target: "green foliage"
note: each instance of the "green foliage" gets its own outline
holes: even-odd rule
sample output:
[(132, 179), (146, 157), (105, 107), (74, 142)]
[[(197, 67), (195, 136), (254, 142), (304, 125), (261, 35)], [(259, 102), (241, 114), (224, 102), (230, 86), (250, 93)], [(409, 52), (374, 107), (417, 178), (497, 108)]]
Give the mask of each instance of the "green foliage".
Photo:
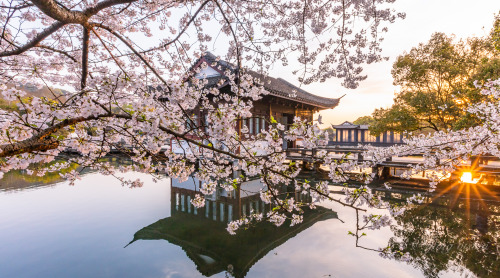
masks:
[(8, 111), (19, 111), (19, 109), (16, 104), (15, 102), (10, 102), (5, 100), (1, 98), (0, 99), (0, 109)]
[(369, 128), (372, 135), (377, 136), (385, 131), (390, 130), (400, 133), (410, 130), (417, 130), (419, 127), (419, 122), (417, 118), (413, 116), (411, 112), (404, 106), (399, 105), (395, 104), (391, 108), (387, 109), (380, 108), (375, 110), (372, 115), (373, 115), (373, 121)]
[(270, 122), (273, 124), (277, 124), (277, 122), (271, 114), (270, 118)]
[(374, 118), (371, 116), (363, 116), (361, 117), (360, 117), (353, 122), (353, 124), (358, 125), (370, 125), (374, 124)]
[[(394, 85), (400, 86), (401, 90), (394, 99), (394, 105), (387, 109), (376, 109), (372, 115), (373, 121), (370, 125), (371, 132), (376, 135), (389, 130), (400, 132), (411, 131), (423, 132), (465, 128), (479, 124), (480, 120), (465, 112), (464, 108), (471, 103), (486, 101), (474, 83), (476, 79), (480, 85), (490, 79), (496, 79), (500, 77), (500, 52), (496, 52), (493, 47), (494, 42), (491, 37), (487, 38), (472, 38), (455, 42), (452, 36), (441, 33), (434, 33), (426, 44), (422, 43), (397, 58), (393, 66), (392, 73), (394, 80)], [(500, 24), (497, 15), (496, 25)]]
[(335, 132), (333, 128), (332, 127), (328, 127), (328, 128), (322, 130), (326, 131), (326, 132), (325, 136), (321, 136), (320, 138), (328, 140), (334, 136)]
[(495, 14), (495, 18), (492, 30), (491, 29), (490, 37), (493, 44), (493, 47), (498, 51), (500, 51), (500, 13), (496, 15)]

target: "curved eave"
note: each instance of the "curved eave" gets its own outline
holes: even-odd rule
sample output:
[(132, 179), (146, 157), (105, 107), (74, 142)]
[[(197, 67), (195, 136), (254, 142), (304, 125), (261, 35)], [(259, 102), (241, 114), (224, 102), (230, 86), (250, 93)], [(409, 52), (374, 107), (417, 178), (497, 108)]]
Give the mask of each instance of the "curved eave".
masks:
[(328, 104), (321, 104), (317, 102), (307, 99), (295, 97), (286, 96), (286, 94), (284, 93), (269, 89), (265, 88), (270, 92), (270, 95), (280, 98), (306, 104), (317, 108), (321, 110), (332, 109), (339, 105), (339, 99), (322, 98), (326, 101), (331, 102)]

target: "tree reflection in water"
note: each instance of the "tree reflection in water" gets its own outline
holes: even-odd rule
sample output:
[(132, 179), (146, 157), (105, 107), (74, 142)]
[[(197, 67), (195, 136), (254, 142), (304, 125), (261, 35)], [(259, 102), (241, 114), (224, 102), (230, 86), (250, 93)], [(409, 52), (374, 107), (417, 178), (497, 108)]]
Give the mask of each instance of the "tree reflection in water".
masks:
[(496, 200), (487, 201), (479, 199), (459, 198), (451, 194), (431, 200), (425, 204), (406, 210), (402, 215), (395, 217), (396, 225), (390, 226), (395, 236), (390, 239), (388, 246), (394, 249), (400, 249), (403, 253), (408, 252), (410, 256), (408, 263), (421, 270), (426, 277), (438, 277), (440, 272), (452, 269), (462, 271), (468, 270), (479, 277), (500, 277), (499, 240), (500, 232), (500, 203)]
[[(32, 174), (27, 174), (26, 170), (12, 170), (4, 174), (3, 178), (0, 179), (0, 191), (20, 190), (37, 187), (54, 185), (54, 184), (65, 181), (61, 176), (61, 174), (65, 174), (74, 170), (78, 171), (81, 176), (96, 171), (89, 168), (82, 167), (75, 163), (71, 163), (67, 168), (52, 172), (47, 172), (39, 176), (37, 170), (34, 170)], [(108, 156), (99, 160), (109, 162), (112, 166), (123, 165), (129, 165), (133, 162), (128, 158), (124, 156), (119, 155), (117, 156)], [(46, 164), (34, 164), (28, 169), (35, 169), (39, 167), (48, 167), (54, 164), (67, 161), (62, 157)]]

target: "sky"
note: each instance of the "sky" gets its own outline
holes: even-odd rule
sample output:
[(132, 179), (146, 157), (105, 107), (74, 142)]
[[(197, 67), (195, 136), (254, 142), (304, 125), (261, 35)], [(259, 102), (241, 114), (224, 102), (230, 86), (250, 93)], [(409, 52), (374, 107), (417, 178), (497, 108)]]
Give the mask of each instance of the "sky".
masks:
[[(500, 11), (500, 0), (396, 0), (394, 4), (388, 5), (398, 12), (405, 12), (407, 17), (403, 20), (399, 19), (394, 23), (389, 25), (389, 30), (385, 35), (385, 40), (381, 44), (383, 56), (389, 57), (388, 61), (368, 65), (364, 67), (364, 72), (367, 76), (366, 80), (362, 81), (357, 89), (347, 89), (341, 85), (341, 80), (333, 78), (322, 83), (316, 83), (300, 86), (307, 91), (323, 97), (338, 98), (345, 95), (335, 109), (325, 110), (320, 113), (325, 124), (321, 127), (325, 128), (333, 124), (339, 124), (345, 121), (353, 121), (362, 116), (369, 115), (377, 108), (389, 108), (393, 102), (394, 95), (398, 92), (398, 88), (392, 84), (391, 69), (396, 57), (400, 55), (421, 43), (426, 43), (434, 32), (442, 32), (449, 35), (454, 34), (457, 39), (475, 36), (485, 36), (491, 31), (494, 15)], [(288, 69), (277, 66), (269, 72), (272, 77), (280, 77), (298, 86), (297, 76), (292, 74), (293, 66)], [(130, 36), (146, 44), (156, 45), (163, 36), (159, 34), (151, 38), (142, 38), (140, 34)], [(209, 51), (219, 55), (227, 52), (227, 43), (223, 41)], [(179, 18), (185, 13), (179, 13), (172, 18)]]
[[(500, 11), (500, 0), (478, 0), (474, 1), (458, 0), (397, 0), (392, 6), (398, 11), (406, 13), (406, 19), (397, 21), (389, 26), (389, 30), (382, 45), (382, 55), (389, 57), (388, 61), (366, 66), (364, 72), (368, 76), (366, 80), (361, 82), (357, 89), (346, 89), (340, 85), (340, 80), (332, 79), (322, 83), (317, 83), (301, 87), (309, 92), (321, 96), (335, 98), (345, 95), (340, 101), (339, 106), (332, 110), (321, 111), (326, 128), (330, 124), (339, 124), (345, 121), (353, 121), (361, 116), (370, 115), (375, 108), (388, 107), (393, 103), (394, 94), (399, 90), (392, 83), (391, 69), (396, 57), (416, 46), (421, 42), (426, 43), (434, 32), (442, 32), (448, 35), (454, 34), (457, 39), (475, 36), (486, 36), (490, 31), (493, 23), (494, 15)], [(271, 72), (272, 76), (279, 76), (299, 86), (295, 76), (283, 72), (275, 73)]]

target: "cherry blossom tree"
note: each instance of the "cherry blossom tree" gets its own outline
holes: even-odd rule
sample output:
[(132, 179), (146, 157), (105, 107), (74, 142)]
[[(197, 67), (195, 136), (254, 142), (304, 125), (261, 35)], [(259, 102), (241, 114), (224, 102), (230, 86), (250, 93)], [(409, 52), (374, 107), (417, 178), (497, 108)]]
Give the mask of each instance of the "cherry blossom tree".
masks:
[[(119, 173), (132, 170), (150, 173), (157, 179), (160, 173), (183, 180), (194, 174), (203, 183), (198, 197), (191, 201), (196, 206), (204, 206), (204, 196), (221, 187), (229, 191), (240, 190), (241, 182), (254, 177), (262, 180), (261, 199), (275, 208), (267, 214), (253, 213), (228, 225), (228, 231), (234, 234), (239, 227), (265, 220), (281, 226), (288, 218), (292, 226), (302, 221), (303, 210), (320, 201), (329, 200), (361, 212), (366, 207), (387, 207), (392, 215), (402, 214), (402, 209), (390, 205), (371, 193), (369, 188), (347, 189), (345, 199), (334, 198), (329, 193), (328, 181), (314, 182), (296, 178), (301, 170), (295, 163), (283, 164), (287, 157), (281, 140), (303, 140), (305, 148), (316, 148), (326, 145), (323, 133), (316, 125), (297, 118), (289, 129), (271, 119), (268, 130), (252, 136), (240, 120), (251, 117), (252, 103), (267, 93), (260, 81), (245, 70), (251, 68), (267, 75), (271, 66), (279, 64), (291, 69), (299, 81), (306, 84), (334, 77), (343, 79), (343, 86), (354, 89), (363, 78), (361, 65), (382, 60), (380, 43), (387, 24), (405, 16), (390, 9), (391, 0), (228, 1), (220, 0), (192, 1), (143, 1), (129, 0), (71, 1), (40, 0), (26, 1), (2, 0), (0, 4), (1, 35), (0, 40), (0, 89), (5, 100), (15, 102), (19, 109), (15, 111), (0, 110), (0, 175), (14, 169), (27, 169), (27, 173), (41, 175), (76, 164), (118, 177), (125, 185), (139, 186), (142, 182), (123, 179)], [(438, 134), (409, 141), (406, 147), (371, 150), (367, 153), (374, 160), (361, 163), (350, 160), (337, 159), (320, 150), (308, 159), (330, 166), (330, 182), (343, 183), (349, 181), (346, 172), (368, 168), (389, 156), (409, 153), (417, 149), (426, 154), (424, 163), (414, 170), (431, 169), (450, 172), (456, 165), (455, 158), (486, 151), (497, 144), (498, 120), (498, 107), (490, 102), (471, 109), (489, 119), (484, 125), (473, 130)], [(195, 69), (191, 67), (194, 61), (214, 46), (224, 50), (224, 60), (232, 62), (222, 81), (230, 85), (231, 91), (226, 93), (220, 91), (197, 73), (208, 64)], [(12, 84), (27, 82), (49, 87), (60, 86), (71, 88), (73, 93), (63, 96), (54, 91), (52, 98), (27, 97)], [(114, 166), (103, 159), (113, 149), (119, 149), (133, 161), (132, 165)], [(366, 229), (375, 229), (390, 223), (389, 217), (369, 214), (363, 217)], [(167, 142), (187, 143), (187, 149), (181, 154), (161, 150)], [(311, 195), (312, 202), (298, 201), (288, 192), (282, 190), (284, 184), (297, 193)], [(69, 149), (80, 153), (61, 162), (47, 164)], [(486, 86), (485, 95), (498, 99), (498, 83)], [(207, 117), (196, 122), (192, 115), (193, 110), (203, 111)], [(71, 181), (79, 178), (77, 170), (63, 175)], [(368, 184), (373, 176), (361, 173), (360, 179)], [(419, 202), (422, 198), (415, 196), (410, 201)]]
[[(48, 171), (56, 171), (74, 163), (116, 176), (125, 184), (139, 185), (141, 181), (126, 181), (119, 177), (118, 172), (134, 169), (151, 173), (165, 172), (170, 176), (185, 179), (193, 173), (204, 182), (201, 194), (210, 194), (221, 181), (225, 189), (237, 188), (241, 180), (230, 175), (234, 171), (243, 171), (243, 179), (258, 175), (266, 185), (261, 194), (264, 200), (276, 202), (282, 213), (300, 212), (300, 206), (291, 199), (280, 200), (277, 188), (279, 183), (294, 184), (323, 198), (329, 198), (327, 184), (323, 183), (312, 187), (294, 178), (301, 171), (294, 164), (282, 165), (285, 155), (282, 149), (282, 125), (272, 122), (270, 128), (257, 136), (250, 136), (244, 127), (240, 132), (236, 127), (241, 118), (251, 117), (251, 103), (267, 93), (258, 81), (246, 73), (245, 68), (257, 68), (264, 74), (275, 62), (289, 67), (291, 57), (296, 57), (294, 72), (300, 82), (309, 83), (333, 77), (343, 78), (345, 87), (355, 88), (363, 78), (361, 64), (380, 61), (380, 34), (387, 30), (385, 23), (391, 23), (405, 14), (397, 14), (386, 6), (392, 0), (356, 1), (142, 1), (127, 0), (70, 1), (38, 0), (34, 1), (1, 1), (0, 76), (4, 99), (18, 103), (19, 111), (1, 111), (0, 175), (10, 170), (30, 168), (27, 172), (42, 175)], [(226, 60), (233, 62), (234, 71), (226, 73), (224, 82), (231, 84), (231, 93), (222, 94), (215, 88), (206, 86), (206, 79), (196, 77), (189, 65), (207, 50), (210, 44), (219, 44), (226, 49)], [(319, 128), (298, 118), (293, 127), (285, 135), (286, 140), (303, 139), (307, 148), (325, 144)], [(40, 86), (70, 86), (74, 93), (64, 97), (54, 92), (52, 98), (25, 97), (23, 92), (7, 84), (32, 82)], [(122, 166), (116, 169), (101, 159), (112, 149), (121, 149), (124, 145), (131, 147), (123, 150), (136, 163), (132, 166)], [(69, 149), (78, 151), (82, 155), (33, 171), (33, 165), (53, 161), (57, 155)], [(189, 150), (182, 154), (160, 151), (165, 142), (182, 140), (188, 144)], [(199, 124), (191, 119), (194, 108), (204, 111), (208, 116)], [(277, 212), (265, 217), (278, 224), (283, 222), (285, 215)], [(74, 170), (64, 176), (71, 180), (78, 179), (78, 173)], [(193, 202), (199, 205), (204, 204), (202, 195)], [(295, 224), (301, 220), (299, 214), (291, 216)], [(264, 155), (255, 155), (256, 148), (264, 149)]]
[[(380, 42), (388, 24), (403, 16), (388, 8), (392, 0), (316, 1), (141, 1), (129, 0), (71, 1), (38, 0), (30, 1), (0, 0), (1, 35), (0, 40), (0, 89), (4, 99), (17, 104), (18, 110), (0, 110), (0, 176), (13, 169), (27, 169), (28, 174), (42, 175), (78, 165), (82, 168), (91, 168), (121, 180), (124, 185), (141, 186), (141, 181), (124, 180), (120, 174), (132, 170), (146, 172), (160, 179), (160, 173), (183, 180), (193, 175), (202, 182), (199, 195), (190, 202), (199, 207), (205, 204), (205, 197), (221, 187), (228, 191), (241, 189), (241, 183), (250, 178), (258, 178), (264, 183), (259, 193), (262, 200), (275, 208), (269, 214), (256, 213), (229, 223), (227, 230), (233, 234), (241, 227), (265, 220), (281, 226), (287, 219), (292, 226), (301, 222), (304, 209), (314, 208), (316, 202), (329, 200), (340, 205), (352, 207), (358, 216), (368, 207), (387, 208), (392, 216), (403, 214), (404, 209), (384, 202), (365, 186), (355, 189), (345, 188), (345, 199), (334, 198), (326, 181), (319, 182), (296, 178), (301, 170), (295, 163), (283, 164), (287, 157), (281, 140), (302, 139), (305, 148), (317, 148), (326, 145), (323, 133), (316, 125), (297, 118), (288, 130), (271, 118), (269, 129), (251, 136), (241, 119), (251, 117), (252, 102), (268, 94), (260, 82), (245, 69), (252, 69), (266, 75), (272, 65), (280, 64), (291, 69), (301, 83), (321, 82), (333, 77), (342, 78), (344, 87), (355, 88), (363, 78), (361, 65), (380, 61)], [(370, 149), (363, 155), (374, 159), (363, 162), (336, 158), (323, 151), (314, 152), (308, 159), (328, 166), (330, 182), (345, 183), (349, 181), (347, 173), (370, 168), (391, 156), (424, 153), (424, 162), (405, 174), (426, 169), (433, 187), (444, 177), (438, 174), (454, 171), (463, 158), (486, 153), (499, 156), (498, 146), (500, 81), (485, 84), (482, 92), (489, 101), (467, 108), (485, 120), (481, 126), (459, 131), (444, 131), (407, 140), (407, 145), (382, 149)], [(230, 92), (221, 92), (198, 73), (207, 64), (192, 69), (193, 62), (214, 46), (223, 50), (224, 60), (232, 62), (222, 81), (230, 85)], [(47, 87), (64, 86), (73, 92), (63, 96), (54, 91), (51, 98), (27, 97), (12, 84), (28, 82)], [(382, 215), (364, 214), (355, 234), (357, 245), (362, 230), (379, 228), (390, 224), (391, 218)], [(116, 166), (103, 159), (114, 148), (132, 159), (133, 164)], [(188, 147), (181, 155), (161, 148), (169, 141)], [(55, 163), (57, 156), (70, 149), (80, 154)], [(385, 257), (401, 256), (397, 250), (387, 248), (378, 250)], [(312, 202), (298, 201), (291, 192), (312, 196)], [(63, 175), (72, 182), (80, 177), (74, 169)], [(368, 184), (374, 176), (361, 171), (358, 178)], [(198, 121), (192, 117), (195, 110), (202, 111), (207, 117)], [(422, 196), (414, 196), (408, 200), (409, 204), (422, 202)], [(217, 59), (212, 66), (220, 66)]]

